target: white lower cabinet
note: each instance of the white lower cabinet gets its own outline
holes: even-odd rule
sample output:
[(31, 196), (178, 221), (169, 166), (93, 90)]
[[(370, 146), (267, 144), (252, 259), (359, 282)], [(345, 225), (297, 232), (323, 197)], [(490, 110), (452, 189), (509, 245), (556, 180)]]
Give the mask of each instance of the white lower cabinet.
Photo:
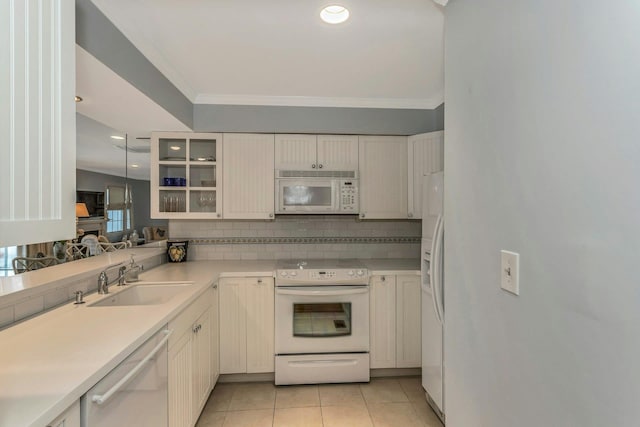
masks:
[(77, 401), (72, 405), (63, 413), (54, 420), (46, 425), (48, 427), (80, 427), (81, 423), (80, 418), (80, 406), (79, 401)]
[(396, 347), (396, 289), (395, 276), (372, 276), (370, 280), (370, 365), (371, 369), (382, 368), (395, 367)]
[(372, 369), (383, 368), (412, 368), (421, 366), (421, 300), (420, 277), (413, 275), (375, 275), (370, 278), (370, 365)]
[(406, 368), (421, 367), (421, 297), (420, 276), (414, 275), (396, 275), (396, 368)]
[(211, 342), (216, 339), (212, 313), (215, 290), (210, 288), (199, 298), (169, 323), (169, 328), (173, 333), (169, 341), (168, 358), (169, 372), (168, 376), (169, 390), (169, 427), (190, 427), (194, 426), (203, 408), (217, 378), (213, 375), (215, 358), (212, 354), (214, 347)]
[(270, 277), (242, 277), (240, 278), (223, 278), (219, 280), (220, 348), (220, 374), (274, 372), (274, 279)]

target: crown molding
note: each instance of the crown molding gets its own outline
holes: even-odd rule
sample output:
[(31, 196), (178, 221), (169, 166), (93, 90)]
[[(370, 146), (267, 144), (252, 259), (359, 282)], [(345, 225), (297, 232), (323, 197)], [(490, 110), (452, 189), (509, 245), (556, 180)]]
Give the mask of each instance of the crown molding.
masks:
[(200, 94), (195, 97), (195, 104), (208, 105), (242, 105), (265, 106), (323, 107), (346, 108), (367, 108), (390, 109), (434, 109), (444, 102), (444, 98), (443, 94), (438, 94), (431, 98), (359, 98), (335, 97), (278, 96), (248, 95), (230, 95)]

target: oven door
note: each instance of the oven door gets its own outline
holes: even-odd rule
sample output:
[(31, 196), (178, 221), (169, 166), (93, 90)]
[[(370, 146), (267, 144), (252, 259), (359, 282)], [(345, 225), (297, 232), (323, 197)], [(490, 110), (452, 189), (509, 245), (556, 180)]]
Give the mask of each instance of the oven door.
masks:
[(336, 181), (331, 179), (276, 179), (276, 205), (277, 213), (284, 214), (289, 213), (293, 214), (298, 213), (339, 213), (338, 185)]
[(369, 352), (369, 286), (305, 286), (295, 287), (276, 287), (275, 306), (275, 346), (276, 354), (299, 354), (322, 353)]

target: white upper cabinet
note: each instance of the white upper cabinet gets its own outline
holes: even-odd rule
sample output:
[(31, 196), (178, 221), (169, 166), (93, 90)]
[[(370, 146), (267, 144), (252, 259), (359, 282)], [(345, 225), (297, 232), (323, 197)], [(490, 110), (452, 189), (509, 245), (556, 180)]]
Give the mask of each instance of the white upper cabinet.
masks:
[(317, 152), (316, 151), (317, 139), (316, 135), (279, 134), (275, 136), (275, 170), (315, 170), (317, 166), (316, 163)]
[(310, 135), (280, 134), (275, 136), (275, 170), (316, 171), (320, 170), (335, 171), (353, 171), (358, 170), (358, 137), (351, 135)]
[(335, 171), (357, 171), (359, 167), (358, 150), (358, 137), (353, 135), (317, 135), (317, 166), (319, 169)]
[(423, 176), (432, 173), (442, 171), (444, 166), (444, 131), (433, 132), (410, 136), (408, 139), (408, 214), (410, 218), (422, 219), (422, 188)]
[(223, 183), (224, 187), (223, 196), (223, 218), (228, 219), (274, 219), (274, 135), (264, 134), (224, 134), (223, 163)]
[(407, 205), (407, 137), (401, 136), (359, 136), (360, 198), (360, 219), (404, 219), (408, 218)]
[(47, 1), (0, 1), (0, 118), (0, 150), (0, 168), (3, 174), (3, 182), (0, 188), (0, 247), (75, 238), (75, 170), (76, 142), (74, 97), (75, 93), (75, 2), (71, 0), (51, 0)]
[(214, 219), (222, 217), (222, 197), (221, 190), (222, 173), (220, 165), (222, 150), (222, 133), (153, 132), (151, 140), (151, 167), (150, 176), (151, 184), (150, 206), (151, 218), (180, 219)]

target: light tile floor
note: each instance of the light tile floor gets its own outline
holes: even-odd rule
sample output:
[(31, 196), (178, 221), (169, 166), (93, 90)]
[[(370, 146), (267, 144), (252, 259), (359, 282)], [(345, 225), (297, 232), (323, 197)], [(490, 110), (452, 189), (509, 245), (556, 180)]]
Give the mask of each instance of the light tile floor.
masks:
[(441, 423), (426, 401), (419, 377), (373, 378), (369, 384), (312, 385), (296, 386), (275, 386), (270, 383), (225, 383), (217, 384), (208, 401), (198, 422), (197, 427), (358, 427), (442, 427)]

